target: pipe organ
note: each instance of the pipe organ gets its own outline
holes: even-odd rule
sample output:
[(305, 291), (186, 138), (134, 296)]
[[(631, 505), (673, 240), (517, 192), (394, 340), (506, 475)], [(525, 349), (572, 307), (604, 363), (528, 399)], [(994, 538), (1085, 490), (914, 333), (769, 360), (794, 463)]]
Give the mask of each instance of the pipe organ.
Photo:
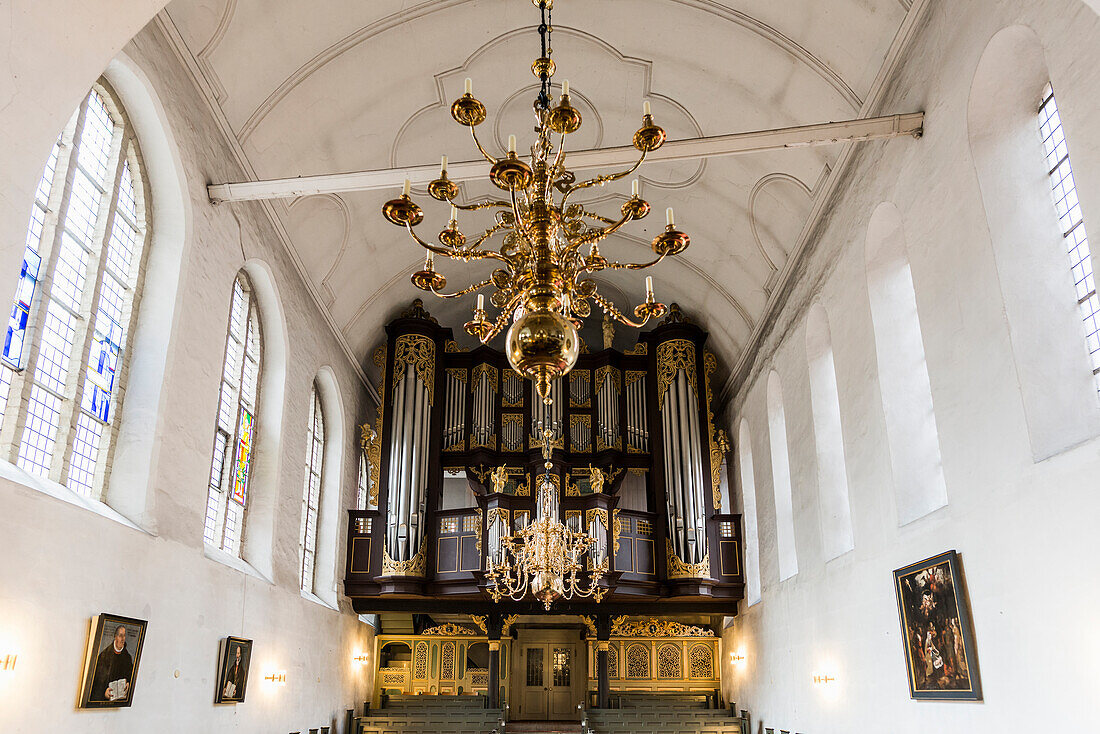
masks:
[[(378, 486), (367, 509), (350, 511), (345, 590), (359, 611), (381, 610), (382, 599), (452, 598), (465, 604), (490, 604), (483, 585), (487, 559), (499, 555), (502, 538), (521, 529), (536, 516), (534, 489), (543, 471), (544, 429), (550, 429), (552, 480), (560, 489), (556, 513), (563, 522), (597, 539), (584, 564), (606, 563), (611, 606), (663, 598), (725, 600), (726, 608), (742, 596), (740, 516), (722, 514), (721, 464), (728, 444), (715, 428), (710, 380), (718, 361), (705, 350), (706, 333), (674, 308), (659, 326), (641, 334), (635, 348), (582, 353), (575, 369), (552, 385), (552, 405), (539, 400), (530, 383), (511, 370), (503, 353), (483, 345), (466, 352), (416, 301), (411, 309), (387, 326), (387, 343), (375, 353), (381, 377), (379, 424), (367, 455)], [(572, 606), (595, 605), (590, 599)]]

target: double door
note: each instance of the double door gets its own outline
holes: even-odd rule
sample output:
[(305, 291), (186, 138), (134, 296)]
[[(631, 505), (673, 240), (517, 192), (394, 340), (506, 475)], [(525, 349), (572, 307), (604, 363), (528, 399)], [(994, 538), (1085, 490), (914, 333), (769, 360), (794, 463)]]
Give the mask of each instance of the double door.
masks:
[(580, 702), (577, 692), (584, 683), (585, 672), (582, 661), (578, 659), (578, 642), (526, 641), (520, 640), (518, 645), (519, 663), (514, 669), (519, 675), (519, 711), (513, 714), (519, 720), (579, 720), (580, 713), (576, 705)]

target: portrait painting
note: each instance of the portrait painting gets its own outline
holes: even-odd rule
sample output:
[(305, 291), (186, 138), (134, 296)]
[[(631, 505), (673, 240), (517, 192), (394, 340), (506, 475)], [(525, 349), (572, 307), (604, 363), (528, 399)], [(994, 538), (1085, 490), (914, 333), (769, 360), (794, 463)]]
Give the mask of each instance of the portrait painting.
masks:
[(89, 637), (79, 702), (80, 708), (121, 708), (131, 706), (133, 699), (147, 624), (147, 621), (106, 613), (102, 613), (91, 620)]
[(981, 688), (970, 616), (957, 553), (953, 550), (894, 571), (895, 587), (899, 608), (911, 699), (981, 701)]
[(246, 688), (253, 640), (233, 637), (228, 637), (223, 641), (215, 703), (240, 703), (245, 700)]

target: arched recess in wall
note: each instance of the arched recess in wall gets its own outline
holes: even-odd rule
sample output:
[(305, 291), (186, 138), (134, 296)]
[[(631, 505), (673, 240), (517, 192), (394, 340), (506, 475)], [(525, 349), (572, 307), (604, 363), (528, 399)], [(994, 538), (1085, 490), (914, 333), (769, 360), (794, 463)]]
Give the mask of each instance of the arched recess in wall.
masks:
[(744, 552), (746, 583), (746, 603), (751, 606), (761, 601), (761, 590), (759, 556), (759, 535), (751, 436), (747, 421), (742, 419), (739, 426), (737, 450), (738, 468), (742, 501), (742, 519), (744, 535)]
[(798, 567), (794, 525), (792, 489), (785, 415), (781, 383), (778, 375), (774, 370), (769, 374), (767, 386), (767, 401), (773, 487), (779, 572), (779, 580), (782, 581), (797, 574)]
[(828, 317), (824, 308), (819, 304), (814, 304), (809, 311), (806, 322), (806, 342), (812, 414), (818, 470), (818, 494), (822, 535), (823, 557), (827, 562), (854, 548), (850, 503), (840, 405)]
[(107, 504), (143, 528), (156, 532), (154, 478), (162, 432), (165, 373), (171, 340), (175, 332), (181, 266), (190, 243), (191, 204), (177, 144), (162, 105), (145, 73), (125, 54), (118, 55), (103, 73), (122, 101), (140, 143), (150, 199), (149, 210), (155, 214), (150, 230), (142, 296), (132, 339), (132, 353), (109, 482), (105, 498)]
[(890, 453), (899, 525), (905, 525), (947, 504), (947, 495), (936, 423), (914, 288), (900, 213), (892, 202), (883, 202), (875, 209), (868, 226), (865, 247), (866, 271), (878, 369), (878, 375)]
[(317, 549), (314, 582), (314, 593), (329, 605), (337, 607), (337, 564), (341, 509), (347, 505), (342, 495), (344, 473), (344, 451), (346, 439), (344, 410), (340, 391), (334, 371), (327, 364), (318, 371), (315, 383), (324, 418), (325, 439), (320, 499), (318, 510)]
[(1029, 27), (1013, 26), (999, 31), (988, 43), (977, 66), (970, 91), (968, 111), (968, 135), (981, 192), (998, 274), (1033, 457), (1039, 461), (1100, 433), (1100, 409), (1064, 239), (1059, 226), (1038, 127), (1037, 112), (1045, 85), (1051, 80), (1040, 39)]
[(258, 306), (264, 346), (256, 420), (257, 432), (254, 465), (242, 543), (242, 558), (269, 580), (274, 580), (273, 558), (276, 533), (276, 515), (281, 463), (288, 338), (285, 317), (276, 282), (268, 264), (258, 259), (250, 259), (242, 268), (248, 277)]

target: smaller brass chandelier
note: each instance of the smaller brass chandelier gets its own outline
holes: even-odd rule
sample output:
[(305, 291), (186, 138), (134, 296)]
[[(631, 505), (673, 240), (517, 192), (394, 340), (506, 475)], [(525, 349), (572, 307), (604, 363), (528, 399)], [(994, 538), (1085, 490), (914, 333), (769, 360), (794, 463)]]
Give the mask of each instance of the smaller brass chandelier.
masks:
[(585, 554), (596, 555), (596, 539), (586, 533), (573, 531), (558, 519), (559, 493), (549, 474), (553, 466), (549, 459), (552, 431), (543, 429), (543, 451), (545, 472), (538, 485), (535, 521), (516, 533), (501, 538), (500, 561), (496, 560), (493, 553), (489, 553), (486, 576), (488, 591), (495, 603), (506, 597), (519, 602), (529, 593), (543, 603), (547, 611), (555, 600), (591, 597), (599, 604), (606, 592), (600, 583), (608, 569), (608, 558), (597, 559), (592, 563), (587, 582), (578, 577)]
[[(638, 328), (666, 314), (666, 306), (655, 299), (651, 276), (646, 278), (646, 299), (633, 309), (634, 321), (598, 292), (596, 281), (586, 276), (605, 270), (643, 270), (684, 251), (690, 244), (689, 236), (676, 228), (671, 207), (666, 212), (666, 228), (651, 241), (654, 258), (644, 262), (618, 262), (601, 255), (599, 243), (632, 221), (641, 220), (650, 213), (651, 205), (639, 196), (638, 182), (634, 180), (632, 194), (613, 217), (602, 216), (569, 199), (576, 193), (625, 178), (639, 168), (648, 154), (664, 145), (667, 132), (654, 123), (649, 103), (645, 101), (642, 124), (631, 140), (640, 157), (629, 169), (579, 181), (566, 165), (565, 138), (581, 128), (581, 113), (571, 105), (568, 80), (562, 84), (558, 104), (551, 102), (551, 79), (556, 69), (550, 45), (552, 0), (531, 0), (541, 11), (541, 55), (531, 66), (542, 87), (534, 103), (536, 137), (528, 161), (518, 155), (515, 135), (509, 137), (508, 153), (501, 158), (488, 153), (479, 140), (475, 129), (488, 117), (485, 105), (473, 96), (471, 81), (467, 78), (465, 94), (451, 105), (452, 118), (469, 129), (476, 147), (490, 166), (488, 179), (507, 194), (507, 200), (481, 201), (466, 205), (454, 203), (460, 188), (447, 177), (447, 159), (444, 155), (439, 178), (427, 184), (430, 197), (450, 204), (450, 219), (438, 236), (438, 244), (424, 240), (412, 229), (424, 220), (423, 210), (411, 199), (408, 179), (401, 196), (384, 204), (382, 215), (393, 224), (406, 228), (411, 238), (428, 251), (423, 269), (412, 275), (413, 285), (443, 298), (456, 298), (492, 287), (490, 303), (500, 311), (492, 320), (486, 311), (484, 294), (479, 293), (472, 320), (463, 325), (466, 332), (486, 343), (508, 326), (506, 353), (512, 368), (534, 382), (543, 401), (549, 404), (552, 381), (568, 373), (576, 363), (580, 350), (579, 328), (591, 313), (592, 301), (618, 322)], [(487, 260), (498, 266), (486, 279), (446, 294), (447, 278), (435, 269), (434, 255), (464, 262)], [(458, 211), (493, 210), (493, 225), (476, 237), (468, 238), (458, 227)], [(503, 235), (498, 246), (486, 246), (496, 235)]]

